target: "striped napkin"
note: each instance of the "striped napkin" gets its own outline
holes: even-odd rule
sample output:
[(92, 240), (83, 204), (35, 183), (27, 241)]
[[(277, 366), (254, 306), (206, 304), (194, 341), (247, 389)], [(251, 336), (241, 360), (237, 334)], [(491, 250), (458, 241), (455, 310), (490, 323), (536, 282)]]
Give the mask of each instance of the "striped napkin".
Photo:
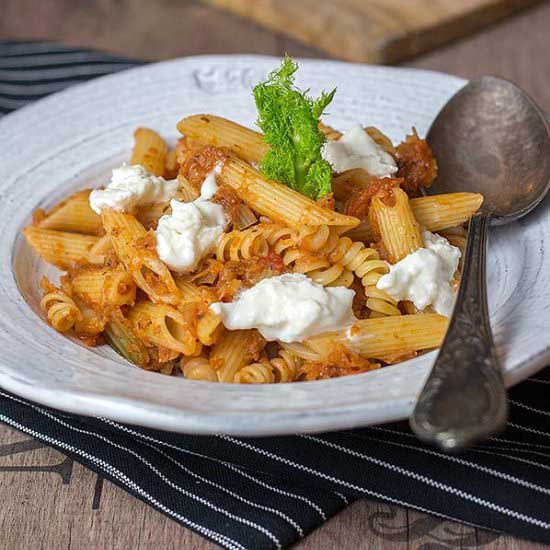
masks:
[[(511, 390), (511, 419), (504, 433), (457, 456), (445, 455), (418, 442), (404, 423), (333, 433), (248, 439), (226, 436), (189, 436), (127, 426), (102, 418), (79, 417), (48, 409), (0, 390), (0, 421), (57, 449), (100, 474), (184, 526), (227, 549), (285, 549), (358, 497), (375, 499), (446, 518), (543, 542), (550, 543), (550, 379), (550, 367)], [(130, 68), (139, 62), (101, 53), (44, 42), (0, 42), (0, 113), (6, 113), (67, 86), (108, 73)]]

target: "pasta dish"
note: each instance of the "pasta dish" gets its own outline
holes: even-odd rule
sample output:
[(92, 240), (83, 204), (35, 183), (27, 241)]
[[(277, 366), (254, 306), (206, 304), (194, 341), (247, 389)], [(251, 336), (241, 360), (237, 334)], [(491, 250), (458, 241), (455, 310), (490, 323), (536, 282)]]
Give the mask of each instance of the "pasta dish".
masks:
[(322, 123), (322, 115), (335, 97), (335, 90), (313, 98), (293, 85), (297, 65), (287, 56), (279, 68), (252, 89), (262, 133), (209, 113), (187, 116), (176, 124), (182, 136), (172, 148), (154, 129), (140, 127), (134, 132), (135, 143), (128, 162), (112, 170), (111, 180), (74, 193), (50, 210), (35, 210), (31, 224), (24, 229), (25, 238), (43, 260), (64, 271), (57, 282), (42, 278), (43, 295), (40, 305), (50, 326), (93, 347), (107, 343), (132, 363), (147, 370), (203, 381), (259, 384), (317, 380), (365, 372), (405, 360), (441, 345), (453, 306), (468, 219), (479, 209), (484, 197), (473, 193), (424, 195), (437, 175), (437, 163), (428, 145), (414, 130), (397, 146), (377, 128), (357, 125), (342, 133)]

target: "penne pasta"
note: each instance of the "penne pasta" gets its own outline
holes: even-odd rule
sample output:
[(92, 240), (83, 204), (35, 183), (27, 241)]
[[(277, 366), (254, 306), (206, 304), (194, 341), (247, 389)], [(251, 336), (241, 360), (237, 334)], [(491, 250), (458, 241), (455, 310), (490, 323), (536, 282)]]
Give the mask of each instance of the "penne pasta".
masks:
[[(432, 232), (436, 232), (466, 223), (472, 215), (478, 211), (483, 201), (483, 196), (476, 193), (461, 192), (421, 197), (410, 199), (410, 205), (414, 215), (421, 227)], [(354, 240), (366, 242), (372, 242), (375, 238), (372, 229), (368, 220), (364, 220), (356, 227), (345, 233)]]
[(107, 262), (108, 258), (115, 258), (115, 252), (111, 240), (110, 235), (106, 234), (97, 240), (97, 241), (90, 249), (86, 257), (87, 262), (94, 265), (103, 265)]
[[(208, 114), (199, 114), (183, 118), (176, 126), (181, 133), (202, 145), (208, 145), (228, 148), (240, 158), (250, 163), (259, 164), (269, 149), (269, 145), (264, 140), (263, 134), (224, 118)], [(390, 140), (379, 130), (373, 127), (369, 127), (364, 130), (376, 142), (385, 148), (388, 152), (393, 153), (395, 150)], [(337, 140), (341, 137), (342, 133), (321, 122), (319, 128), (328, 140)]]
[(381, 130), (376, 127), (371, 126), (369, 127), (365, 127), (364, 130), (371, 139), (388, 153), (393, 156), (397, 152), (391, 141)]
[(98, 338), (105, 329), (107, 321), (106, 316), (92, 308), (75, 296), (74, 300), (81, 312), (82, 318), (75, 323), (74, 327), (74, 331), (81, 339), (85, 339), (86, 343), (96, 346)]
[(294, 357), (299, 361), (315, 361), (320, 359), (320, 354), (316, 351), (310, 346), (305, 343), (299, 342), (287, 343), (283, 342), (279, 342), (280, 347), (281, 345), (282, 350)]
[(165, 172), (165, 162), (168, 149), (166, 143), (158, 133), (148, 128), (138, 128), (134, 134), (135, 142), (131, 157), (130, 164), (138, 164), (143, 166), (150, 172), (158, 176), (163, 176)]
[(422, 247), (424, 243), (419, 225), (410, 206), (407, 194), (398, 187), (392, 190), (393, 203), (389, 205), (378, 195), (373, 198), (369, 212), (369, 219), (372, 225), (376, 228), (375, 232), (379, 235), (381, 244), (387, 260), (391, 263), (395, 263)]
[(90, 190), (86, 189), (78, 192), (70, 196), (45, 215), (43, 219), (38, 222), (37, 226), (41, 228), (62, 231), (80, 233), (90, 235), (100, 235), (103, 231), (101, 217), (90, 208), (89, 201)]
[(103, 211), (102, 217), (104, 226), (111, 239), (111, 242), (120, 261), (128, 268), (132, 262), (133, 257), (142, 253), (143, 246), (140, 246), (140, 242), (145, 238), (147, 232), (143, 226), (133, 215), (112, 210)]
[(367, 243), (371, 243), (375, 241), (375, 235), (368, 220), (368, 219), (360, 221), (362, 222), (354, 228), (350, 230), (345, 232), (345, 236), (347, 236), (353, 240), (362, 242)]
[(164, 174), (165, 179), (172, 179), (176, 178), (179, 170), (179, 164), (177, 160), (178, 154), (178, 150), (174, 149), (167, 152), (165, 159)]
[[(395, 149), (390, 139), (377, 128), (375, 127), (365, 127), (364, 130), (374, 141), (389, 153), (393, 155), (395, 153)], [(335, 141), (341, 138), (343, 134), (331, 127), (321, 122), (319, 124), (319, 128), (328, 140)]]
[(448, 323), (448, 318), (444, 316), (435, 314), (419, 314), (413, 315), (391, 316), (361, 320), (346, 328), (312, 337), (307, 340), (306, 344), (323, 358), (337, 345), (341, 345), (367, 358), (377, 358), (391, 354), (431, 349), (440, 346), (445, 334)]
[(175, 351), (188, 356), (197, 355), (201, 350), (201, 346), (182, 313), (165, 304), (155, 304), (145, 301), (140, 301), (135, 304), (128, 313), (128, 317), (141, 340), (150, 345)]
[(341, 232), (356, 226), (360, 221), (356, 218), (339, 213), (320, 206), (316, 202), (280, 183), (266, 179), (254, 168), (236, 157), (231, 157), (224, 163), (220, 176), (221, 180), (232, 187), (240, 198), (261, 215), (269, 217), (273, 222), (282, 224), (297, 229), (305, 225), (315, 226), (320, 225), (334, 226)]
[(207, 114), (200, 114), (187, 117), (178, 122), (177, 127), (181, 133), (202, 145), (208, 145), (227, 148), (240, 158), (251, 163), (259, 164), (269, 148), (268, 144), (264, 142), (262, 134), (223, 118)]
[(208, 309), (205, 314), (197, 320), (197, 335), (200, 342), (207, 346), (211, 346), (220, 340), (220, 338), (224, 332), (224, 328), (219, 317)]
[(241, 203), (238, 207), (235, 216), (233, 220), (233, 228), (237, 230), (244, 230), (257, 223), (258, 219), (250, 207), (244, 203)]
[(204, 295), (200, 287), (189, 281), (182, 278), (176, 278), (175, 283), (178, 288), (180, 292), (180, 300), (181, 304), (191, 303), (198, 302), (202, 302), (204, 298)]
[(125, 358), (129, 361), (145, 369), (150, 361), (147, 349), (136, 333), (132, 324), (122, 313), (118, 307), (110, 313), (110, 319), (105, 328), (105, 335), (110, 344)]
[(344, 202), (349, 197), (350, 193), (354, 190), (367, 188), (375, 178), (369, 174), (362, 168), (354, 168), (342, 172), (338, 174), (334, 175), (332, 182), (332, 191), (334, 194), (335, 199)]
[(257, 333), (253, 330), (228, 331), (224, 338), (214, 345), (210, 357), (210, 364), (216, 369), (218, 376), (219, 382), (233, 382), (235, 374), (248, 363), (252, 360), (251, 353), (250, 354), (251, 342), (257, 339)]
[(153, 203), (155, 204), (146, 205), (138, 208), (135, 215), (137, 220), (147, 229), (156, 228), (159, 219), (163, 215), (169, 210), (172, 211), (167, 203)]
[(467, 243), (467, 233), (465, 229), (461, 226), (453, 228), (450, 228), (446, 231), (440, 231), (439, 234), (448, 240), (450, 244), (459, 248), (461, 252), (461, 256), (459, 264), (459, 270), (461, 270)]
[(172, 374), (172, 370), (176, 367), (173, 363), (182, 355), (180, 352), (166, 348), (158, 347), (153, 349), (157, 350), (156, 351), (156, 358), (158, 361), (159, 367), (159, 371), (169, 375)]
[(105, 267), (98, 268), (93, 267), (77, 270), (75, 274), (70, 274), (70, 283), (71, 289), (74, 295), (91, 307), (100, 311), (108, 307), (113, 306), (131, 305), (135, 302), (136, 290), (136, 285), (130, 274), (124, 270)]
[(479, 210), (483, 202), (483, 198), (482, 194), (461, 192), (448, 194), (434, 195), (412, 199), (410, 201), (412, 209), (416, 218), (422, 227), (430, 231), (435, 232), (446, 229), (466, 223), (470, 218), (474, 214)]
[(91, 248), (98, 242), (99, 238), (93, 236), (59, 231), (32, 226), (28, 226), (23, 231), (27, 241), (45, 261), (63, 269), (67, 269), (80, 260), (84, 260), (88, 255)]
[(111, 237), (112, 244), (119, 259), (131, 274), (139, 287), (146, 292), (152, 301), (156, 303), (161, 302), (175, 304), (179, 302), (180, 296), (171, 273), (163, 262), (159, 259), (154, 246), (154, 242), (148, 242), (147, 237), (155, 239), (152, 233), (148, 233), (135, 217), (130, 214), (110, 210), (102, 213), (104, 228)]

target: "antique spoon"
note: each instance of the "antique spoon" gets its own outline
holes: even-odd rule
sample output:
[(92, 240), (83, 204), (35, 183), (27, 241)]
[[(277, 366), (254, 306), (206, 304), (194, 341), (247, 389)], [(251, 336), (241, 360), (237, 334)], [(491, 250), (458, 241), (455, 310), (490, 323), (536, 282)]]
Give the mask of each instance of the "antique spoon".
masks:
[(535, 208), (547, 193), (550, 182), (550, 129), (546, 118), (527, 94), (510, 82), (493, 76), (472, 81), (451, 98), (438, 115), (429, 130), (427, 139), (439, 163), (439, 175), (430, 192), (443, 193), (462, 191), (482, 193), (484, 197), (483, 209), (470, 219), (467, 245), (463, 259), (462, 276), (455, 307), (446, 336), (432, 370), (420, 395), (410, 421), (412, 429), (420, 439), (437, 445), (447, 451), (458, 451), (501, 430), (505, 425), (508, 407), (503, 377), (493, 342), (487, 309), (485, 267), (486, 242), (488, 226), (504, 224), (517, 220)]

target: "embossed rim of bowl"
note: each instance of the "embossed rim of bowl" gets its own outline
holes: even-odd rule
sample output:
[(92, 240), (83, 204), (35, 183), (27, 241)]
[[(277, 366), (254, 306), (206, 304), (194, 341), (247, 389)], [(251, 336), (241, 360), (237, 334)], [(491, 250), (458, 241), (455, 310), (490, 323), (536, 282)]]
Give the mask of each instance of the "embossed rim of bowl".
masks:
[[(0, 135), (5, 136), (4, 160), (0, 169), (0, 232), (5, 236), (0, 247), (0, 333), (0, 386), (18, 395), (69, 412), (101, 416), (138, 425), (190, 433), (225, 433), (243, 435), (268, 435), (341, 429), (407, 418), (434, 357), (434, 352), (394, 367), (351, 377), (316, 382), (270, 386), (244, 386), (203, 383), (165, 377), (125, 365), (122, 360), (84, 349), (51, 330), (38, 315), (36, 300), (28, 286), (21, 258), (36, 266), (17, 233), (29, 220), (32, 209), (60, 198), (73, 180), (80, 186), (125, 157), (131, 147), (131, 132), (138, 124), (152, 125), (168, 137), (176, 138), (175, 122), (187, 113), (211, 111), (251, 124), (255, 114), (248, 87), (278, 63), (276, 58), (257, 56), (201, 56), (148, 65), (85, 83), (28, 106), (0, 120)], [(359, 120), (380, 126), (396, 140), (413, 124), (424, 134), (441, 105), (466, 81), (449, 75), (411, 69), (376, 67), (324, 60), (302, 60), (300, 80), (315, 91), (338, 84), (340, 90), (327, 121), (340, 128)], [(550, 266), (537, 247), (544, 243), (549, 224), (539, 212), (492, 237), (499, 252), (495, 260), (497, 297), (491, 314), (504, 358), (507, 385), (515, 384), (544, 366), (550, 354), (544, 335), (544, 273)], [(499, 249), (503, 241), (510, 241), (512, 259), (522, 253), (519, 268), (506, 259), (506, 248)], [(521, 283), (520, 293), (508, 274)], [(12, 265), (14, 250), (20, 254)], [(13, 269), (19, 269), (17, 282)]]

